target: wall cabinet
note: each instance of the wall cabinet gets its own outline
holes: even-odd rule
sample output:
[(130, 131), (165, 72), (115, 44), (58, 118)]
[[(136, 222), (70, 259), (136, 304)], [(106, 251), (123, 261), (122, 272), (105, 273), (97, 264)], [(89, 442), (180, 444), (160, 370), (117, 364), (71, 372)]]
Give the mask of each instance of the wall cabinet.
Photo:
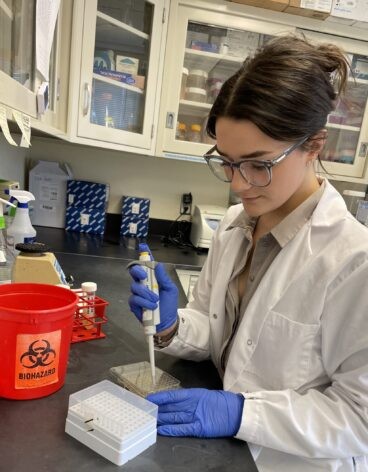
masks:
[(0, 102), (10, 108), (23, 112), (32, 117), (32, 127), (40, 129), (51, 134), (58, 135), (66, 132), (66, 112), (68, 87), (70, 34), (71, 14), (72, 0), (62, 0), (57, 21), (51, 53), (49, 73), (49, 107), (45, 114), (41, 115), (37, 114), (36, 93), (44, 79), (36, 68), (35, 37), (36, 33), (35, 26), (36, 0), (0, 0)]
[(344, 178), (348, 177), (363, 178), (366, 166), (368, 154), (368, 44), (362, 41), (337, 37), (333, 35), (320, 34), (302, 30), (305, 36), (317, 42), (331, 42), (341, 47), (347, 52), (352, 69), (349, 75), (347, 87), (343, 96), (338, 100), (335, 110), (329, 115), (326, 127), (328, 132), (328, 137), (326, 145), (321, 157), (325, 169), (332, 178)]
[[(171, 7), (167, 42), (169, 46), (166, 53), (165, 70), (161, 103), (157, 155), (182, 159), (204, 161), (201, 157), (213, 143), (207, 136), (205, 131), (207, 116), (222, 83), (240, 67), (244, 59), (273, 36), (302, 32), (313, 40), (332, 42), (342, 47), (348, 54), (356, 73), (356, 78), (349, 76), (349, 83), (345, 94), (339, 102), (335, 111), (329, 116), (327, 125), (329, 134), (327, 145), (321, 158), (330, 178), (358, 181), (368, 180), (367, 156), (368, 150), (368, 42), (339, 35), (349, 33), (340, 25), (329, 25), (325, 22), (307, 19), (303, 19), (308, 28), (327, 30), (330, 34), (316, 33), (305, 28), (297, 27), (304, 22), (293, 15), (265, 11), (248, 7), (229, 8), (222, 2), (214, 2), (210, 10), (207, 2), (193, 2), (189, 0), (181, 0)], [(357, 37), (364, 36), (358, 32)]]
[(72, 141), (94, 145), (99, 145), (128, 151), (150, 153), (154, 151), (155, 124), (157, 116), (166, 24), (165, 18), (167, 1), (161, 0), (87, 0), (76, 0), (74, 11), (72, 63), (69, 109), (69, 131)]

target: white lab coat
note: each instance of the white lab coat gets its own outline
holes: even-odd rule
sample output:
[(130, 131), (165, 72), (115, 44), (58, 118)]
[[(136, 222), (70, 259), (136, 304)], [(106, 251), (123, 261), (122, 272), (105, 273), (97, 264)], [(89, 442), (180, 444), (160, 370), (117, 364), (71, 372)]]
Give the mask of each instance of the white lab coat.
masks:
[[(260, 472), (339, 472), (368, 471), (368, 230), (351, 216), (338, 192), (326, 181), (325, 190), (312, 216), (275, 258), (259, 285), (247, 308), (237, 331), (224, 376), (224, 389), (243, 393), (245, 398), (242, 421), (237, 437), (248, 442)], [(225, 295), (241, 242), (244, 236), (241, 228), (226, 229), (242, 210), (241, 204), (229, 209), (214, 236), (211, 248), (194, 292), (195, 299), (179, 312), (180, 321), (178, 334), (164, 351), (173, 355), (198, 361), (211, 358), (215, 365), (219, 366), (225, 313)]]

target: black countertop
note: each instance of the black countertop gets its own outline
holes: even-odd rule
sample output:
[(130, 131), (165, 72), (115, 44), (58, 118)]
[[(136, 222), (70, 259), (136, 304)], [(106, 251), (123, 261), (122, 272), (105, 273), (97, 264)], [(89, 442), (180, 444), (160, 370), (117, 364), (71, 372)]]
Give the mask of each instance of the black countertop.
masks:
[[(140, 324), (129, 311), (128, 305), (130, 278), (125, 268), (128, 261), (137, 257), (134, 248), (104, 244), (100, 239), (54, 229), (38, 228), (38, 240), (50, 245), (65, 273), (73, 274), (77, 288), (82, 281), (91, 280), (97, 283), (98, 295), (110, 302), (107, 311), (108, 322), (102, 327), (107, 338), (71, 344), (65, 385), (57, 392), (47, 397), (31, 400), (0, 400), (0, 471), (17, 472), (58, 472), (83, 471), (94, 472), (118, 470), (118, 467), (66, 434), (64, 431), (69, 395), (109, 377), (108, 372), (110, 367), (148, 360), (147, 346)], [(184, 471), (243, 472), (256, 472), (256, 468), (246, 443), (232, 438), (222, 439), (168, 438), (158, 436), (157, 443), (121, 467), (126, 472), (180, 472)], [(196, 363), (177, 359), (158, 352), (156, 356), (157, 366), (179, 379), (183, 387), (221, 388), (221, 381), (211, 362)], [(193, 252), (187, 254), (173, 247), (166, 248), (161, 245), (159, 237), (148, 240), (155, 259), (166, 263), (167, 270), (172, 278), (177, 281), (175, 265), (197, 268), (204, 264), (205, 255), (199, 255)], [(187, 302), (181, 290), (179, 303), (182, 307)]]

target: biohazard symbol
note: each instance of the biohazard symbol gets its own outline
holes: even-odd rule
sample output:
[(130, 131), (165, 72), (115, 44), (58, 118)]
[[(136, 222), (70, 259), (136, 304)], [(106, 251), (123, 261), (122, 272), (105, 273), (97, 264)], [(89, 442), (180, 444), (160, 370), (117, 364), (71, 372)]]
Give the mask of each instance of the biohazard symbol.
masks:
[(56, 354), (54, 350), (50, 348), (50, 343), (46, 340), (36, 340), (30, 344), (28, 351), (26, 352), (20, 357), (20, 361), (23, 366), (30, 369), (40, 366), (44, 367), (50, 365), (54, 361)]

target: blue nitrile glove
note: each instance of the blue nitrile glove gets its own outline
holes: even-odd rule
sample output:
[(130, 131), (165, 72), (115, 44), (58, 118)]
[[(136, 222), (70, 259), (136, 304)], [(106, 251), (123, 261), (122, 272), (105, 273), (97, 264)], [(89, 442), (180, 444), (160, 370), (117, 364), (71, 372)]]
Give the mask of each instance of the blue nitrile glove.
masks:
[(146, 278), (146, 274), (144, 270), (141, 266), (137, 265), (132, 266), (129, 270), (130, 274), (134, 280), (131, 285), (131, 290), (132, 294), (129, 299), (129, 305), (131, 310), (140, 322), (142, 319), (142, 312), (144, 309), (153, 310), (157, 307), (157, 303), (159, 299), (160, 317), (160, 322), (155, 329), (158, 333), (174, 325), (178, 317), (177, 311), (178, 307), (178, 289), (167, 274), (163, 265), (159, 262), (155, 269), (155, 274), (159, 289), (159, 297), (140, 282)]
[(158, 392), (147, 396), (148, 400), (158, 405), (158, 433), (165, 436), (179, 436), (200, 437), (209, 438), (235, 436), (239, 429), (241, 423), (244, 400), (243, 395), (220, 390), (209, 390), (201, 388), (192, 388), (190, 389), (182, 389)]

